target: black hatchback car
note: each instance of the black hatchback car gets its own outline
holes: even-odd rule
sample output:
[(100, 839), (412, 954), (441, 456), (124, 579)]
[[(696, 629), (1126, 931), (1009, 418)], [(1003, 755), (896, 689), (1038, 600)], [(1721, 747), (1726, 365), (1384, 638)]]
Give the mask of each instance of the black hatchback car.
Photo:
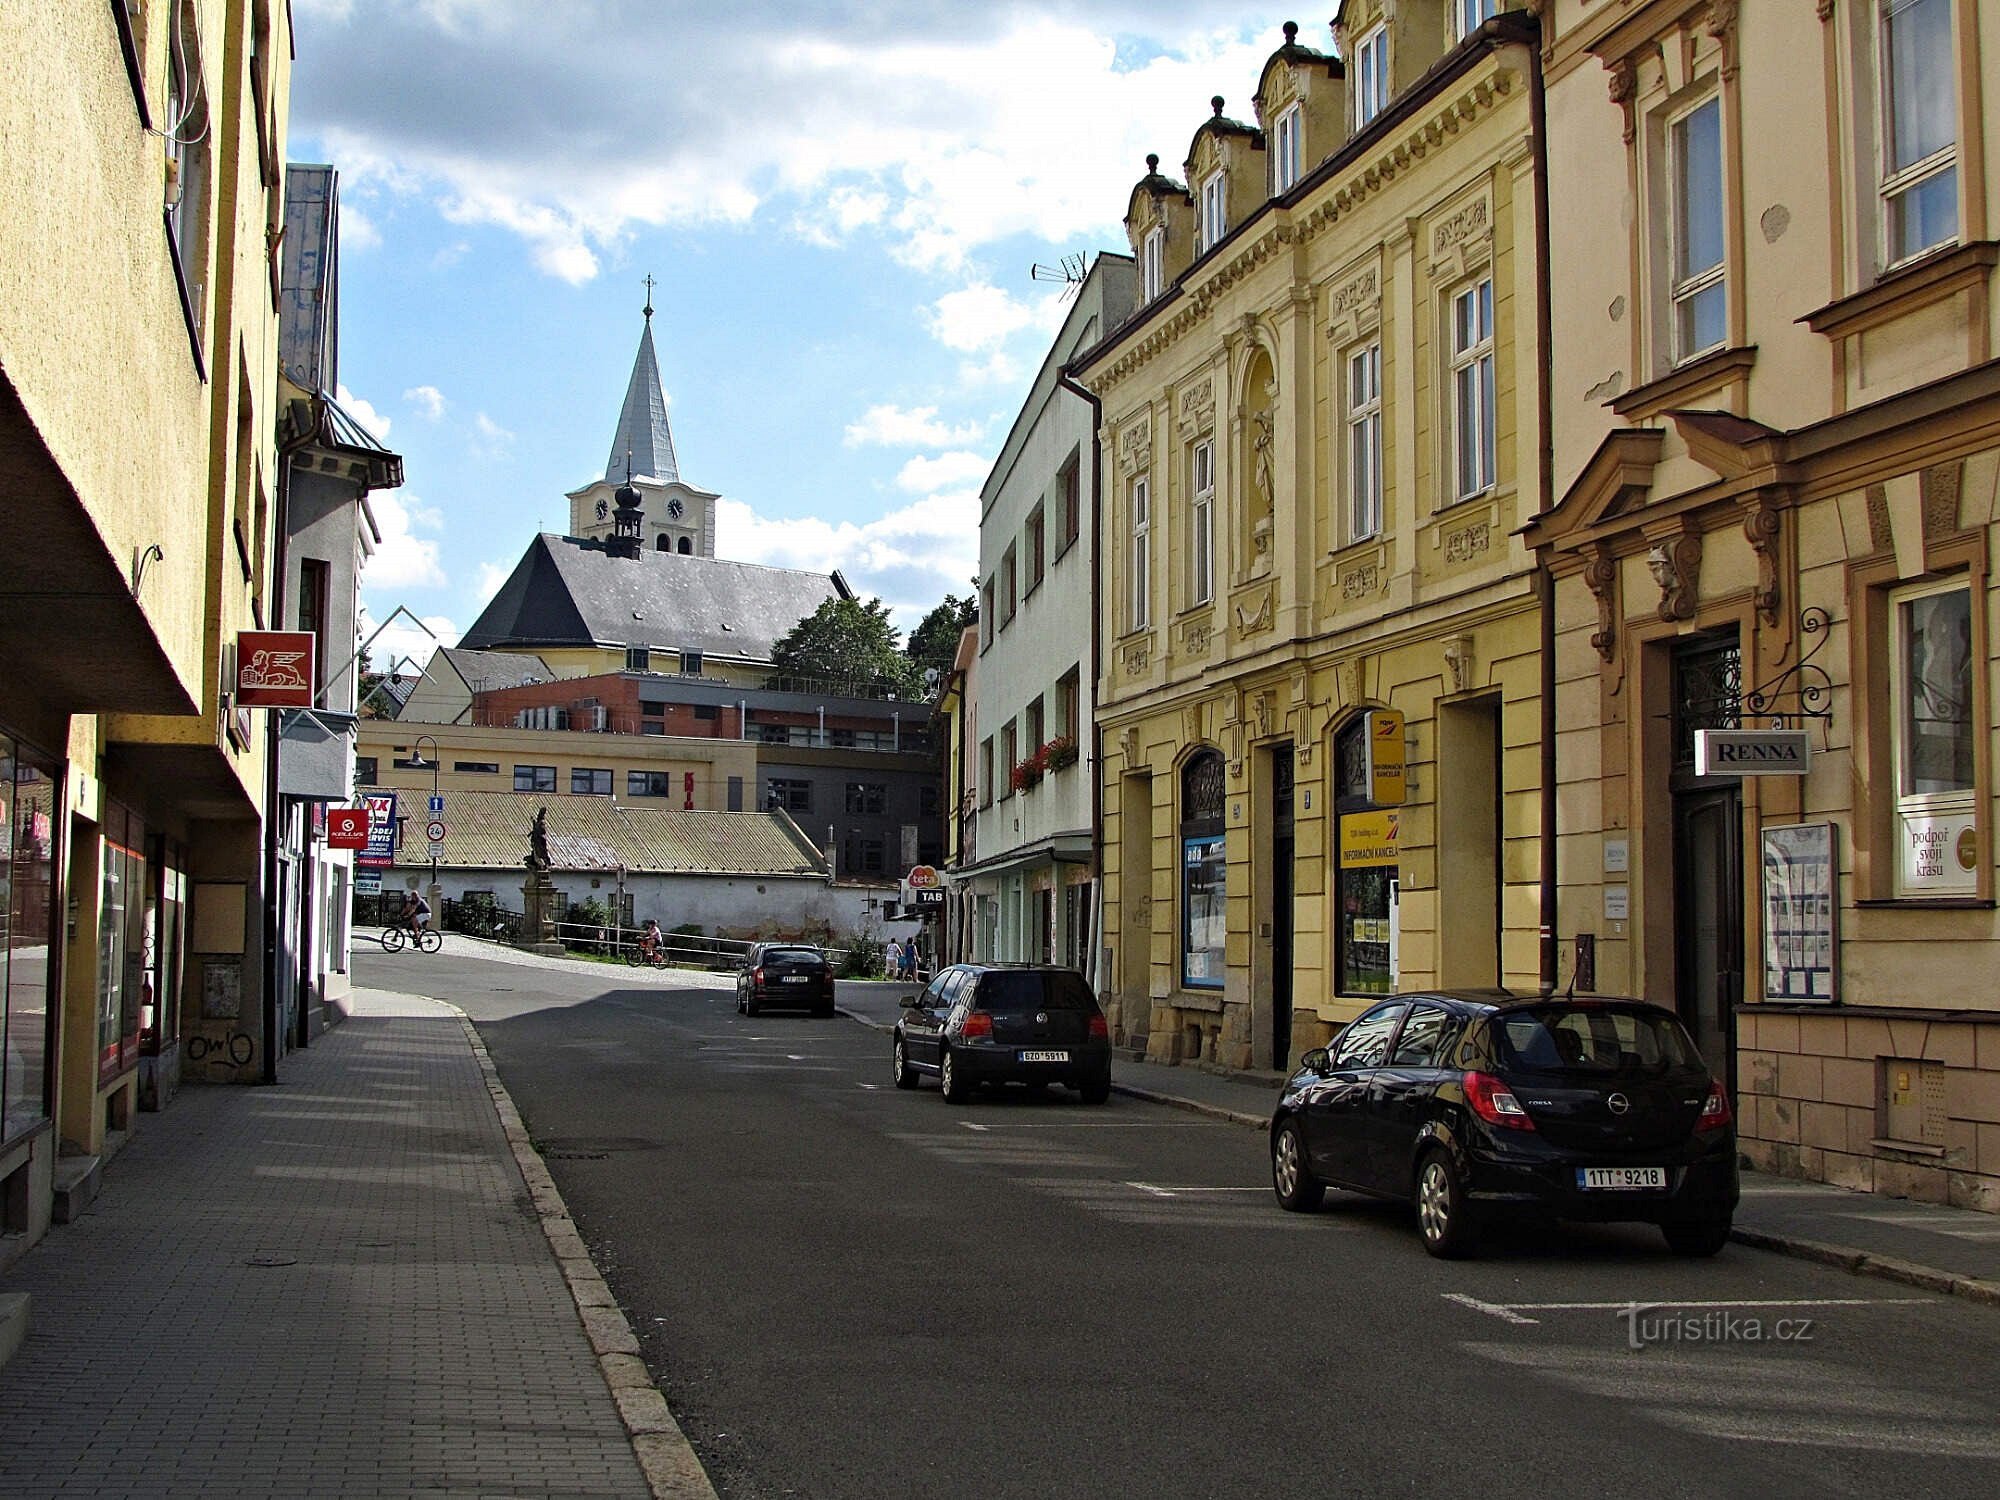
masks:
[(1488, 1216), (1512, 1211), (1568, 1220), (1651, 1222), (1661, 1227), (1672, 1250), (1685, 1255), (1713, 1255), (1726, 1243), (1740, 1187), (1729, 1098), (1672, 1012), (1639, 1000), (1588, 997), (1500, 1000), (1487, 993), (1397, 995), (1372, 1007), (1337, 1036), (1332, 1048), (1310, 1051), (1284, 1089), (1270, 1126), (1273, 1185), (1280, 1205), (1299, 1212), (1318, 1208), (1328, 1185), (1415, 1203), (1426, 1250), (1446, 1258), (1471, 1251)]
[(736, 1005), (738, 1011), (754, 1017), (767, 1007), (807, 1008), (818, 1016), (831, 1016), (835, 1010), (835, 982), (832, 970), (822, 950), (809, 945), (769, 943), (752, 948), (737, 976)]
[(893, 1032), (892, 1071), (897, 1087), (913, 1088), (924, 1073), (938, 1076), (947, 1102), (964, 1102), (980, 1084), (1012, 1082), (1039, 1085), (1060, 1083), (1077, 1089), (1085, 1103), (1102, 1104), (1110, 1097), (1111, 1061), (1107, 1024), (1089, 984), (1075, 969), (1019, 964), (966, 964), (943, 969), (920, 995), (905, 996)]

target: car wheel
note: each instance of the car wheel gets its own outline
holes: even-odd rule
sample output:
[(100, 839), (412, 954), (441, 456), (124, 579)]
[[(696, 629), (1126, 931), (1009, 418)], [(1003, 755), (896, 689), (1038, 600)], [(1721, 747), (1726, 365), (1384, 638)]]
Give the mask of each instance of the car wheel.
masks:
[(1672, 1252), (1677, 1255), (1692, 1258), (1703, 1258), (1715, 1256), (1729, 1241), (1731, 1233), (1731, 1219), (1726, 1218), (1664, 1224), (1662, 1232)]
[(1432, 1255), (1441, 1258), (1457, 1258), (1470, 1253), (1475, 1237), (1471, 1207), (1467, 1201), (1457, 1171), (1443, 1150), (1432, 1150), (1419, 1168), (1417, 1187), (1418, 1218), (1425, 1248)]
[(947, 1049), (942, 1054), (940, 1065), (940, 1081), (945, 1101), (952, 1103), (965, 1103), (970, 1097), (973, 1085), (956, 1068), (951, 1050)]
[(753, 1017), (758, 1016), (760, 1009), (760, 1002), (755, 993), (751, 992), (745, 996), (743, 1004), (743, 1012), (746, 1016)]
[(904, 1089), (914, 1088), (918, 1081), (916, 1072), (908, 1063), (904, 1041), (901, 1036), (897, 1036), (894, 1041), (892, 1055), (894, 1083), (897, 1088)]
[(1311, 1212), (1321, 1207), (1327, 1188), (1310, 1170), (1300, 1132), (1295, 1121), (1286, 1120), (1272, 1137), (1272, 1182), (1280, 1206), (1293, 1212)]
[(1088, 1105), (1101, 1105), (1108, 1102), (1111, 1092), (1111, 1083), (1109, 1070), (1085, 1080), (1079, 1087), (1080, 1101)]

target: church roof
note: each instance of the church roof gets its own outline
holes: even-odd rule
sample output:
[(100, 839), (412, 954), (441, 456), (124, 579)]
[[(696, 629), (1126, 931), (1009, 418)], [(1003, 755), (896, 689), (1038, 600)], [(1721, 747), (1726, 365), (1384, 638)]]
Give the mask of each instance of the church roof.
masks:
[(627, 461), (629, 455), (629, 475), (673, 482), (680, 478), (651, 331), (650, 306), (605, 471), (605, 482), (622, 483), (628, 476)]
[(476, 650), (540, 651), (565, 647), (614, 646), (686, 650), (759, 661), (770, 661), (776, 641), (825, 600), (847, 593), (836, 576), (669, 552), (645, 551), (630, 559), (614, 556), (599, 542), (541, 533), (458, 644)]

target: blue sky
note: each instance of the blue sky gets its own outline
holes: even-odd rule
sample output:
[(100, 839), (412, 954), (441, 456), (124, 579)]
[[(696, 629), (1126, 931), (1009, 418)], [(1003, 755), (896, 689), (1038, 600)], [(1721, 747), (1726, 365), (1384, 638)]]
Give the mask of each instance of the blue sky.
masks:
[[(905, 630), (948, 593), (966, 594), (977, 557), (978, 490), (1062, 313), (1056, 288), (1030, 279), (1031, 264), (1125, 247), (1120, 219), (1150, 150), (1174, 173), (1216, 92), (1240, 119), (1289, 13), (1230, 3), (919, 4), (906, 0), (823, 6), (659, 0), (293, 0), (297, 37), (290, 158), (339, 166), (343, 192), (340, 381), (352, 406), (406, 457), (406, 487), (373, 500), (387, 538), (363, 581), (374, 618), (406, 605), (448, 642), (472, 620), (538, 529), (564, 530), (567, 491), (601, 475), (642, 325), (643, 277), (655, 276), (655, 334), (683, 478), (721, 494), (718, 555), (791, 567), (841, 568), (863, 594), (883, 597)], [(428, 652), (422, 633), (394, 628), (377, 659)], [(1302, 43), (1330, 47), (1326, 26), (1299, 17)]]

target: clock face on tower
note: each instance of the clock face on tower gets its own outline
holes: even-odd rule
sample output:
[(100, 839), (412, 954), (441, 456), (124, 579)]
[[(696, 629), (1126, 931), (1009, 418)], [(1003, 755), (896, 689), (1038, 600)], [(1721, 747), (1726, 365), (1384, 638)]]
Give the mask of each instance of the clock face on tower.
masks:
[(607, 501), (601, 498), (596, 503), (596, 515), (599, 520), (607, 518), (609, 507)]
[(683, 514), (683, 504), (679, 497), (671, 497), (668, 502), (667, 509), (669, 516), (678, 520)]

